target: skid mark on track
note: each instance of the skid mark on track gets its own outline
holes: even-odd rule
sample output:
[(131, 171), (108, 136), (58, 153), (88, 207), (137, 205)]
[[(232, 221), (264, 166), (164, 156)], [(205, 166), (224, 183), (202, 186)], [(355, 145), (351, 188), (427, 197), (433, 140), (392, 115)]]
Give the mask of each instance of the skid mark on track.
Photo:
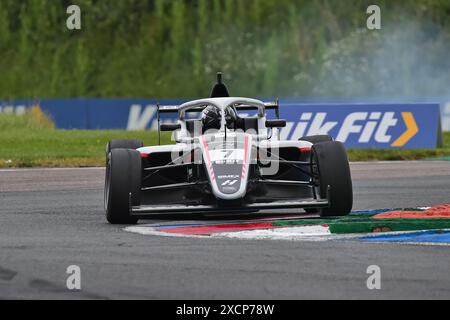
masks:
[(41, 279), (33, 279), (28, 282), (30, 288), (49, 293), (55, 293), (60, 294), (64, 293), (73, 295), (75, 299), (76, 298), (96, 299), (99, 300), (107, 300), (110, 298), (93, 293), (82, 290), (71, 291), (67, 289), (64, 285), (57, 284), (47, 280)]
[(0, 280), (6, 281), (10, 281), (15, 278), (15, 277), (18, 273), (16, 271), (5, 268), (4, 269), (1, 265), (0, 268)]
[(46, 280), (40, 279), (33, 279), (29, 281), (29, 285), (31, 288), (40, 290), (48, 292), (59, 293), (65, 291), (67, 291), (67, 289), (62, 287), (63, 286), (58, 285)]

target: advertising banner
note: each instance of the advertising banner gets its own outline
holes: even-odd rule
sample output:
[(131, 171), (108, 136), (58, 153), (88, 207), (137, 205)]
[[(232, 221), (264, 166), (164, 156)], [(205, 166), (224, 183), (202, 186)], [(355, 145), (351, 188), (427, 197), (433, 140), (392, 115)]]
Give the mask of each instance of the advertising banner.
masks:
[[(282, 139), (298, 139), (305, 136), (328, 134), (338, 141), (342, 141), (348, 148), (436, 148), (442, 139), (441, 132), (441, 113), (439, 104), (423, 103), (412, 103), (408, 104), (394, 103), (373, 103), (369, 104), (357, 103), (298, 103), (290, 99), (280, 103), (280, 113), (282, 118), (287, 120), (287, 126), (281, 130)], [(57, 127), (67, 129), (125, 129), (130, 130), (157, 129), (157, 111), (156, 104), (167, 105), (179, 105), (186, 100), (119, 99), (51, 99), (39, 101), (32, 101), (20, 100), (13, 103), (0, 102), (0, 112), (12, 112), (21, 115), (29, 106), (38, 105), (54, 120)], [(164, 115), (163, 123), (176, 121), (176, 115)]]
[(297, 139), (304, 136), (328, 134), (337, 140), (342, 142), (349, 148), (406, 148), (413, 149), (437, 147), (440, 136), (440, 110), (438, 104), (294, 104), (284, 105), (281, 109), (281, 116), (288, 120), (288, 125), (282, 132), (284, 138)]

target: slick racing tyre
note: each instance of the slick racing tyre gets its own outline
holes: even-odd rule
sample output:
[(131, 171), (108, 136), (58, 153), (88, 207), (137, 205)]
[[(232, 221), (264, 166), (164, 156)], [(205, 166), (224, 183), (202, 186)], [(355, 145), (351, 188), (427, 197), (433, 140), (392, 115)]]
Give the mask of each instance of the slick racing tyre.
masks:
[(140, 205), (140, 201), (142, 162), (139, 151), (128, 149), (112, 149), (109, 155), (106, 169), (105, 186), (105, 208), (107, 221), (112, 224), (136, 224), (139, 219), (131, 216), (131, 207)]
[(112, 149), (133, 149), (135, 150), (144, 146), (143, 141), (139, 140), (112, 140), (107, 143), (106, 148), (106, 156), (107, 158)]
[(319, 187), (320, 198), (326, 198), (329, 191), (330, 207), (320, 209), (319, 212), (322, 217), (335, 216), (343, 216), (348, 215), (351, 211), (353, 203), (353, 196), (351, 176), (349, 164), (345, 148), (341, 142), (333, 141), (321, 142), (313, 145), (312, 150), (312, 168), (314, 176), (317, 180)]
[(333, 141), (333, 138), (331, 136), (327, 135), (315, 135), (313, 136), (308, 136), (300, 138), (299, 140), (303, 141), (307, 141), (314, 144), (318, 143), (323, 142)]

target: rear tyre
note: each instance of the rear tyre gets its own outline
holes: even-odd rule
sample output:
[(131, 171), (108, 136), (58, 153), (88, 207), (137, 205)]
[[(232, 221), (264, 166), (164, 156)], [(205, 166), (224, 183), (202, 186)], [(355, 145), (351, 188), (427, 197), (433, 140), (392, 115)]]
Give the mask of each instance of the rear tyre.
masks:
[(142, 168), (142, 161), (139, 151), (128, 149), (112, 149), (109, 155), (106, 169), (105, 186), (105, 208), (107, 221), (112, 224), (136, 224), (139, 219), (131, 216), (131, 207), (140, 205), (141, 174)]
[(135, 150), (144, 146), (142, 140), (131, 140), (133, 139), (126, 140), (122, 139), (120, 140), (112, 140), (107, 143), (106, 148), (106, 156), (107, 158), (112, 149), (133, 149)]
[(318, 143), (323, 142), (333, 141), (333, 138), (331, 136), (327, 135), (316, 135), (312, 136), (308, 136), (300, 138), (299, 140), (303, 141), (307, 141), (312, 143), (314, 144)]
[(353, 198), (352, 183), (349, 163), (345, 148), (341, 142), (332, 141), (322, 142), (313, 145), (312, 149), (313, 165), (313, 171), (319, 183), (319, 190), (321, 198), (327, 198), (328, 188), (330, 193), (330, 204), (329, 208), (323, 208), (319, 210), (321, 217), (338, 216), (343, 216), (348, 215), (351, 211), (353, 203)]

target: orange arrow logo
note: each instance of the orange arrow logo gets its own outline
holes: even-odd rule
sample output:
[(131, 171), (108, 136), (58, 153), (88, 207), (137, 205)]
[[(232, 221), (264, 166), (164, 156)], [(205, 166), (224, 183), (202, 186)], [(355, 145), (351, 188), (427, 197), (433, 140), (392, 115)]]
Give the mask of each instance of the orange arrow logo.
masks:
[(416, 122), (412, 112), (402, 112), (402, 116), (404, 121), (407, 128), (405, 132), (396, 140), (390, 145), (393, 147), (402, 147), (412, 138), (419, 132), (419, 129)]

